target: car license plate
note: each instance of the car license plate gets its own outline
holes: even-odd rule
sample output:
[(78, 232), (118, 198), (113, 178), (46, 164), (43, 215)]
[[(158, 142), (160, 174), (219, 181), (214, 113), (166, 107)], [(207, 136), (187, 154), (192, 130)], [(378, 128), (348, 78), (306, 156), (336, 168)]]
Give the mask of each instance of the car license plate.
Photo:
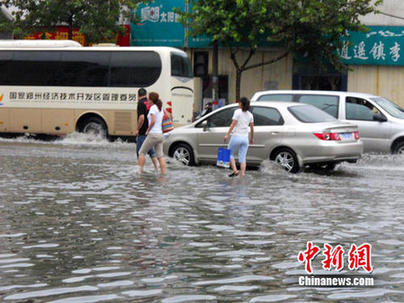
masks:
[(341, 141), (346, 141), (353, 140), (354, 138), (354, 137), (353, 133), (341, 133), (340, 135)]

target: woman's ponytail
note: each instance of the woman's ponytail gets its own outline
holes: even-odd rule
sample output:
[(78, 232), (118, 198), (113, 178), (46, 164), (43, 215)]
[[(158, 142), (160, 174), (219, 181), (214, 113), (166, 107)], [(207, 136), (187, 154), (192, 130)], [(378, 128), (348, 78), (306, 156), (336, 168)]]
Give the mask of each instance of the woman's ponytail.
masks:
[(159, 111), (163, 110), (162, 109), (162, 102), (159, 98), (159, 97), (158, 93), (154, 92), (150, 92), (149, 94), (149, 98), (153, 103), (154, 104), (158, 107)]

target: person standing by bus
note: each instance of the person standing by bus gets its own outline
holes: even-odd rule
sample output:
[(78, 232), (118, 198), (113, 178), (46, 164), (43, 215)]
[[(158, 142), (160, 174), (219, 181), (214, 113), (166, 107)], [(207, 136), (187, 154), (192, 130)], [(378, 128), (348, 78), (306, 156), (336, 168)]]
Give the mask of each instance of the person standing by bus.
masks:
[(138, 163), (140, 172), (142, 174), (145, 161), (145, 155), (151, 148), (155, 148), (156, 155), (160, 165), (160, 169), (162, 174), (166, 174), (166, 165), (163, 152), (163, 140), (164, 142), (162, 127), (164, 112), (162, 108), (162, 102), (159, 98), (158, 94), (154, 92), (149, 93), (148, 103), (151, 107), (147, 116), (148, 120), (148, 127), (146, 133), (146, 139), (140, 149), (139, 154), (139, 159)]
[(236, 164), (234, 157), (235, 153), (238, 148), (238, 153), (241, 173), (240, 174), (241, 178), (245, 175), (246, 165), (246, 155), (248, 150), (249, 144), (253, 144), (254, 130), (254, 121), (252, 113), (249, 110), (250, 106), (250, 102), (248, 98), (244, 97), (239, 101), (239, 108), (234, 112), (231, 125), (227, 133), (224, 138), (225, 143), (232, 133), (228, 148), (230, 149), (231, 156), (230, 157), (230, 164), (233, 171), (229, 176), (232, 177), (236, 176), (240, 173), (237, 169)]
[[(147, 91), (143, 88), (138, 89), (138, 100), (137, 111), (138, 119), (136, 135), (137, 136), (136, 151), (139, 160), (139, 153), (140, 149), (144, 142), (146, 138), (146, 132), (148, 128), (148, 124), (147, 115), (148, 115), (150, 106), (148, 104), (147, 95)], [(155, 151), (152, 147), (147, 153), (148, 153), (153, 163), (155, 170), (158, 171), (158, 162)]]

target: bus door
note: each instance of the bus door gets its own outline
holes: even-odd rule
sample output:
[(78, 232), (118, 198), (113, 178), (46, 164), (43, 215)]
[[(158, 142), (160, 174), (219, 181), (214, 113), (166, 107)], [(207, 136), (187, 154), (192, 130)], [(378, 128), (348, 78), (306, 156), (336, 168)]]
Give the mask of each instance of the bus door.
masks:
[(183, 87), (173, 87), (171, 93), (172, 108), (173, 122), (174, 126), (186, 125), (192, 122), (193, 110), (193, 100), (194, 102), (193, 92), (191, 88)]

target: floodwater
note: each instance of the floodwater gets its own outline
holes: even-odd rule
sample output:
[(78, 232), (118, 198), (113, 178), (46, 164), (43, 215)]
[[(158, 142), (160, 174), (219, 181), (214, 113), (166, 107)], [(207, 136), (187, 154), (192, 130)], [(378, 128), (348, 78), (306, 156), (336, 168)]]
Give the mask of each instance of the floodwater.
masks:
[[(248, 171), (244, 179), (227, 177), (229, 171), (212, 166), (186, 167), (172, 161), (168, 165), (168, 173), (164, 178), (154, 174), (149, 160), (144, 175), (137, 175), (134, 143), (88, 141), (88, 137), (75, 134), (62, 140), (46, 142), (23, 138), (0, 139), (0, 302), (51, 302), (55, 303), (116, 302), (404, 302), (404, 156), (366, 155), (356, 164), (340, 164), (333, 173), (304, 172), (294, 175), (288, 174), (271, 163), (264, 163), (260, 169)], [(322, 269), (323, 256), (318, 255), (312, 262), (314, 274), (361, 275), (374, 278), (374, 286), (350, 288), (308, 287), (299, 285), (298, 277), (306, 274), (305, 265), (297, 260), (298, 253), (305, 250), (308, 240), (321, 248), (327, 243), (334, 247), (341, 245), (345, 250), (343, 271), (338, 272), (333, 267), (329, 272)], [(353, 243), (358, 246), (370, 243), (373, 273), (367, 273), (361, 266), (356, 272), (348, 269), (348, 251)]]

